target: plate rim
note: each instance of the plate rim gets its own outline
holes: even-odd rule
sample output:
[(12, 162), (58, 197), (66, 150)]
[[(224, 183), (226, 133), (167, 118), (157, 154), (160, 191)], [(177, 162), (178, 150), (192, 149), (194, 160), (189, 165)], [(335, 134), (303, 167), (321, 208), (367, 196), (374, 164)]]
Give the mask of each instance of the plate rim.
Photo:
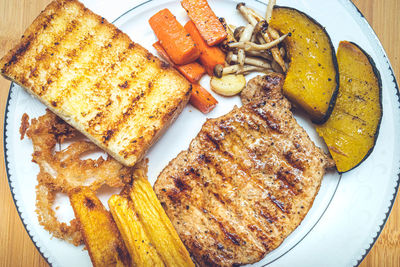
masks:
[[(4, 113), (3, 130), (3, 155), (4, 157), (7, 180), (12, 197), (13, 202), (19, 217), (30, 239), (40, 254), (45, 260), (48, 265), (53, 266), (54, 263), (50, 261), (49, 257), (45, 256), (41, 248), (33, 238), (33, 236), (28, 229), (19, 206), (16, 202), (14, 187), (12, 185), (7, 149), (7, 137), (6, 132), (9, 116), (9, 112), (11, 95), (14, 84), (19, 85), (11, 80)], [(357, 260), (357, 264), (353, 266), (359, 266), (371, 250), (382, 232), (390, 215), (397, 196), (400, 184), (400, 170), (398, 170), (396, 184), (394, 188), (395, 190), (387, 208), (388, 210), (384, 215), (385, 217), (379, 226), (379, 230), (375, 233), (373, 239), (368, 248), (364, 249), (365, 252), (361, 255), (361, 258)], [(363, 20), (363, 24), (367, 26), (372, 32), (379, 45), (380, 51), (383, 55), (388, 66), (388, 68), (393, 79), (393, 83), (396, 90), (397, 101), (400, 105), (400, 97), (399, 86), (391, 64), (385, 49), (382, 44), (375, 31), (363, 14), (354, 3), (353, 0), (343, 0), (350, 3), (355, 9), (358, 14)], [(130, 8), (123, 12), (111, 22), (113, 24), (125, 15), (133, 10), (155, 0), (145, 0), (131, 8)], [(322, 217), (329, 206), (329, 204), (328, 205), (315, 225), (311, 228), (310, 232)], [(266, 5), (267, 4), (259, 0), (253, 0), (259, 3)], [(276, 259), (274, 261), (286, 254), (286, 252)], [(336, 191), (340, 183), (340, 180), (335, 190)], [(267, 264), (267, 265), (273, 262), (273, 261)], [(234, 2), (238, 1), (232, 0)]]

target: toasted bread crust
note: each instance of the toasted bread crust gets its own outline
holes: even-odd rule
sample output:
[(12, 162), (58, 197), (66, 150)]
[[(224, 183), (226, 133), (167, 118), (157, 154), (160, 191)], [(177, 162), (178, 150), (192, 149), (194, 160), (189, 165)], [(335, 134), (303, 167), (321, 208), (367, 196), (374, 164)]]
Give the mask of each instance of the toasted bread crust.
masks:
[(183, 109), (189, 99), (191, 87), (189, 82), (175, 70), (155, 57), (144, 48), (134, 42), (124, 33), (101, 17), (95, 14), (75, 0), (56, 0), (49, 4), (28, 28), (18, 44), (0, 60), (1, 74), (20, 85), (46, 105), (55, 113), (84, 134), (92, 141), (126, 166), (132, 166), (143, 157), (147, 150)]

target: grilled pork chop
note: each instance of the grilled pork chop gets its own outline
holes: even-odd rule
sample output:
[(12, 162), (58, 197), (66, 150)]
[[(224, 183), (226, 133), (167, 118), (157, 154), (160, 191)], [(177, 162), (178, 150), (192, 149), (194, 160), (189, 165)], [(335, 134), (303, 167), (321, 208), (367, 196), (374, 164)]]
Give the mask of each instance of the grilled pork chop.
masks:
[(298, 125), (290, 110), (290, 104), (281, 94), (283, 77), (275, 73), (250, 80), (242, 96), (244, 105), (219, 118), (207, 120), (197, 136), (191, 143), (189, 149), (180, 153), (160, 174), (154, 186), (156, 193), (179, 235), (197, 262), (202, 266), (229, 266), (253, 263), (259, 261), (265, 254), (274, 249), (298, 226), (310, 208), (318, 191), (326, 168), (331, 166), (331, 161), (320, 149), (316, 147), (302, 127)]
[(57, 0), (50, 3), (28, 28), (19, 43), (0, 60), (1, 73), (7, 78), (18, 83), (45, 104), (52, 111), (85, 135), (120, 162), (128, 166), (132, 166), (143, 157), (147, 150), (177, 116), (189, 100), (191, 87), (187, 80), (173, 69), (155, 57), (138, 44), (132, 42), (129, 37), (104, 19), (89, 10), (76, 0)]

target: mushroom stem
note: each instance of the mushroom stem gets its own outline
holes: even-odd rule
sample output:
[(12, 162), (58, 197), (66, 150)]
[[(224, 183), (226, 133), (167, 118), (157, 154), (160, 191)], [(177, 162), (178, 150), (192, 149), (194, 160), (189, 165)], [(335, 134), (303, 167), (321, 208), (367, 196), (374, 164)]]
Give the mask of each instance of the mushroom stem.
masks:
[(243, 3), (239, 3), (236, 7), (246, 20), (253, 26), (255, 26), (257, 24), (257, 20), (253, 17), (249, 11), (249, 9), (250, 8), (246, 7), (245, 3), (241, 2)]
[[(247, 24), (242, 32), (241, 36), (240, 37), (240, 42), (249, 42), (253, 33), (255, 27), (250, 24)], [(245, 52), (243, 49), (239, 49), (238, 52), (238, 61), (239, 65), (243, 66), (245, 61)]]
[[(281, 42), (288, 36), (291, 34), (286, 34), (277, 39), (268, 43), (262, 44), (257, 44), (249, 42), (241, 42), (231, 43), (230, 42), (229, 47), (234, 48), (244, 49), (246, 51), (255, 51), (266, 50), (276, 46)], [(278, 53), (280, 53), (279, 50), (278, 48)]]
[(260, 57), (266, 59), (270, 61), (274, 60), (273, 59), (272, 55), (267, 51), (247, 51), (246, 54), (248, 56), (256, 57)]
[[(267, 61), (262, 59), (253, 57), (248, 57), (248, 55), (245, 59), (244, 63), (248, 65), (260, 67), (264, 68), (269, 69), (271, 68), (271, 64)], [(230, 62), (237, 63), (238, 61), (238, 56), (234, 54), (227, 56), (226, 61), (230, 64), (232, 63)]]
[(241, 66), (239, 64), (233, 65), (226, 67), (221, 66), (223, 65), (217, 64), (214, 69), (214, 73), (216, 77), (220, 78), (225, 75), (230, 74), (242, 74), (247, 73), (253, 71), (266, 71), (266, 69), (260, 67), (247, 65)]

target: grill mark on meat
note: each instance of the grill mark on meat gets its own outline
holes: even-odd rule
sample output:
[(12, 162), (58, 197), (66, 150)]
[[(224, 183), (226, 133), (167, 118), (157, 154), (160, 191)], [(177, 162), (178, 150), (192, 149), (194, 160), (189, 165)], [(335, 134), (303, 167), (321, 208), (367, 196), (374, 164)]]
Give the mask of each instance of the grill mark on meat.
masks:
[(219, 221), (212, 215), (209, 216), (218, 224), (218, 225), (223, 233), (224, 233), (225, 237), (229, 239), (234, 245), (238, 245), (239, 247), (239, 245), (244, 242), (234, 233), (229, 232), (225, 227), (223, 223)]
[(284, 184), (286, 189), (288, 189), (288, 191), (294, 195), (298, 195), (299, 193), (299, 192), (296, 187), (294, 181), (295, 183), (296, 179), (295, 175), (288, 170), (284, 170), (283, 168), (280, 168), (276, 175), (277, 179), (279, 179)]
[(266, 104), (266, 102), (264, 101), (259, 103), (250, 105), (250, 109), (248, 109), (264, 120), (270, 129), (277, 132), (278, 133), (282, 133), (280, 125), (280, 120), (274, 117), (273, 114), (263, 108)]
[(175, 185), (181, 192), (187, 190), (191, 190), (191, 187), (184, 181), (185, 180), (179, 177), (174, 177), (172, 178), (173, 180)]
[[(284, 213), (289, 213), (284, 209), (285, 204), (269, 193), (268, 194), (268, 199), (265, 200), (268, 201), (278, 208), (278, 209)], [(222, 201), (229, 203), (230, 207), (241, 217), (242, 211), (241, 212), (242, 207), (235, 205), (234, 201), (225, 199), (227, 198), (222, 198)], [(244, 172), (248, 178), (247, 180), (250, 180), (256, 184), (258, 188), (262, 191), (266, 189), (263, 185), (259, 183), (259, 181), (252, 178), (249, 174), (244, 171)], [(215, 169), (219, 169), (216, 160), (211, 160), (209, 156), (206, 155), (205, 158), (208, 158), (208, 165), (214, 167)], [(265, 246), (263, 237), (258, 235), (254, 232), (252, 232), (253, 237), (256, 241), (258, 239), (261, 244)], [(273, 223), (276, 219), (272, 220), (273, 217), (269, 215), (268, 216), (264, 213), (260, 214), (270, 222), (268, 223)], [(232, 186), (239, 188), (244, 185), (237, 184), (233, 184), (230, 179)], [(218, 151), (214, 151), (214, 153), (219, 153), (221, 157), (223, 154), (219, 149)], [(222, 173), (221, 177), (225, 177), (229, 176), (228, 174)], [(251, 219), (255, 220), (259, 224), (262, 222), (257, 219), (253, 218)], [(238, 161), (235, 161), (234, 164), (240, 167)], [(242, 225), (245, 226), (247, 222), (242, 221)], [(207, 190), (210, 190), (214, 195), (214, 190), (213, 192), (211, 188)], [(225, 183), (227, 181), (222, 181)], [(266, 210), (264, 207), (264, 212)]]
[(277, 218), (273, 216), (269, 213), (268, 209), (265, 208), (258, 204), (258, 206), (260, 209), (260, 215), (264, 218), (266, 219), (269, 224), (274, 224), (272, 223), (276, 222)]
[[(264, 100), (254, 102), (237, 109), (220, 118), (208, 120), (198, 135), (192, 142), (188, 150), (171, 163), (160, 175), (154, 187), (158, 196), (169, 205), (167, 213), (173, 220), (174, 226), (200, 266), (208, 265), (229, 266), (251, 263), (260, 260), (265, 254), (278, 246), (288, 234), (297, 227), (311, 205), (317, 191), (324, 170), (321, 153), (294, 119), (289, 110), (290, 104), (277, 92), (275, 96), (272, 92)], [(192, 167), (201, 174), (197, 176), (192, 173), (184, 180), (193, 188), (188, 201), (185, 196), (172, 203), (167, 196), (160, 188), (174, 188), (179, 191), (177, 186), (166, 179), (168, 173), (179, 173), (188, 166)], [(200, 230), (185, 220), (191, 217), (192, 206), (201, 213), (196, 221), (202, 223), (202, 228), (213, 229), (213, 233)], [(230, 233), (242, 239), (245, 243), (233, 244), (218, 222)], [(194, 239), (203, 250), (200, 251), (193, 246)], [(191, 205), (190, 210), (185, 209), (182, 203)], [(186, 222), (184, 226), (178, 222), (182, 219)], [(258, 86), (263, 83), (258, 81), (252, 84)], [(257, 166), (256, 161), (263, 163)], [(210, 215), (214, 217), (217, 221), (213, 220)]]
[[(234, 245), (239, 245), (246, 242), (241, 239), (234, 233), (232, 233), (225, 227), (223, 222), (216, 218), (217, 215), (210, 212), (207, 207), (195, 205), (200, 202), (193, 198), (190, 198), (188, 194), (184, 194), (184, 196), (180, 195), (179, 201), (180, 203), (184, 202), (186, 205), (190, 205), (190, 209), (195, 209), (199, 210), (206, 219), (214, 221), (218, 226), (224, 234), (225, 238), (231, 241)], [(187, 175), (191, 178), (196, 178), (190, 181), (198, 180), (201, 175), (197, 174), (195, 169), (193, 167), (193, 171), (186, 171)], [(213, 236), (216, 244), (220, 244), (220, 237), (211, 231), (208, 232)], [(174, 195), (173, 199), (175, 199), (177, 190), (173, 187)], [(175, 178), (174, 181), (175, 183)], [(210, 207), (213, 208), (215, 207)]]
[[(242, 209), (244, 208), (239, 205), (235, 204), (233, 200), (223, 195), (218, 194), (218, 188), (214, 189), (214, 187), (210, 187), (205, 191), (203, 193), (208, 191), (207, 199), (211, 199), (213, 195), (216, 200), (220, 202), (230, 214), (234, 211), (239, 215), (236, 219), (244, 229), (249, 223), (248, 218), (243, 218), (243, 212)], [(221, 167), (220, 169), (218, 165), (215, 160), (212, 160), (212, 158), (205, 155), (199, 158), (202, 160), (207, 161), (209, 166), (214, 168), (216, 173), (219, 172), (223, 183), (226, 185), (227, 182), (223, 179), (230, 175), (223, 173)], [(261, 236), (257, 233), (253, 231), (251, 235), (253, 240), (257, 240), (265, 247), (264, 241), (265, 237)], [(259, 225), (262, 228), (262, 222), (256, 218), (252, 218), (253, 222), (251, 223)], [(195, 177), (203, 177), (207, 174), (199, 175), (195, 175), (191, 177), (191, 181), (200, 180)], [(241, 185), (234, 184), (231, 182), (232, 187), (238, 187)], [(194, 185), (197, 187), (201, 187), (201, 181), (200, 184)], [(213, 215), (207, 210), (207, 215), (209, 212), (211, 217)], [(213, 184), (218, 187), (219, 183), (218, 183)], [(220, 221), (218, 222), (220, 227), (221, 227)], [(224, 204), (229, 203), (229, 206)], [(215, 177), (213, 173), (210, 174)], [(223, 230), (225, 234), (225, 230), (221, 229)]]
[(220, 148), (220, 141), (214, 138), (208, 133), (205, 134), (205, 135), (210, 142), (215, 146), (215, 149), (219, 150)]
[(276, 197), (272, 195), (269, 193), (268, 192), (268, 197), (272, 202), (275, 206), (276, 205), (282, 212), (287, 213), (289, 212), (285, 209), (285, 207), (284, 203), (276, 199)]
[[(250, 149), (248, 148), (239, 135), (238, 132), (242, 132), (238, 125), (235, 131), (230, 135), (224, 135), (225, 137), (224, 141), (230, 143), (238, 145), (242, 145), (243, 148), (242, 151), (248, 151), (243, 155), (249, 154)], [(231, 158), (238, 167), (245, 173), (248, 178), (248, 181), (254, 182), (257, 187), (261, 188), (265, 188), (263, 183), (253, 177), (247, 167), (244, 166), (242, 162), (232, 156)], [(290, 186), (283, 187), (292, 195), (298, 195), (297, 189), (292, 186), (291, 187), (288, 179), (294, 176), (289, 176), (290, 172), (286, 171), (277, 176), (281, 179), (281, 180)], [(230, 154), (228, 150), (223, 150), (225, 147), (223, 142), (215, 138), (207, 131), (206, 134), (207, 139), (211, 141), (213, 144), (218, 143), (218, 147), (215, 153), (217, 153), (217, 151), (222, 152), (221, 156), (226, 155), (223, 152), (227, 152)], [(284, 208), (284, 202), (278, 200), (274, 197), (270, 197), (269, 200), (283, 212), (286, 213), (286, 211)], [(221, 130), (227, 129), (227, 127), (222, 127)], [(229, 139), (235, 137), (238, 139), (229, 140)]]
[(284, 153), (284, 156), (287, 162), (292, 166), (297, 169), (301, 171), (304, 171), (305, 165), (304, 167), (305, 163), (299, 158), (294, 156), (293, 152), (291, 151), (287, 151), (289, 152)]

